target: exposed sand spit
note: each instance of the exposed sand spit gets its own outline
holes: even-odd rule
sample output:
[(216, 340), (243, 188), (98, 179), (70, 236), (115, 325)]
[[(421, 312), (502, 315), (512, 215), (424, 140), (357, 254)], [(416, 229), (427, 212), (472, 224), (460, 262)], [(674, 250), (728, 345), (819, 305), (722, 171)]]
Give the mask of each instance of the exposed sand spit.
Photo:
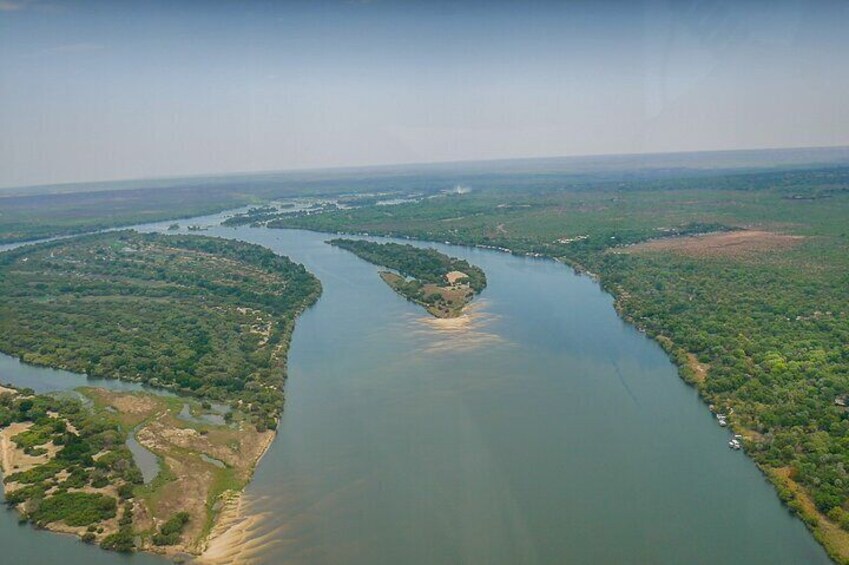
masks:
[(252, 505), (242, 493), (231, 492), (226, 496), (217, 521), (208, 539), (207, 546), (196, 562), (211, 565), (259, 563), (264, 552), (280, 541), (279, 531), (263, 531), (263, 525), (271, 518), (268, 512), (256, 513), (252, 511)]

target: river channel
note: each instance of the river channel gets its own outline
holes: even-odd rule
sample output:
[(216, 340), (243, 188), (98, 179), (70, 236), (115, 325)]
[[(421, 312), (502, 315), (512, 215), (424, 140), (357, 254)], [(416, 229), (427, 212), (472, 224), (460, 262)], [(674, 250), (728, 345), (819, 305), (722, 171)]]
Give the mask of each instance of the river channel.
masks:
[[(692, 388), (683, 383), (661, 347), (616, 317), (611, 298), (594, 282), (557, 263), (484, 250), (422, 243), (483, 267), (490, 284), (461, 321), (437, 321), (393, 292), (377, 275), (378, 268), (326, 243), (327, 235), (303, 231), (219, 227), (215, 216), (187, 221), (211, 227), (200, 234), (255, 242), (300, 262), (321, 279), (325, 291), (318, 303), (298, 320), (291, 347), (285, 409), (277, 437), (245, 493), (246, 507), (253, 516), (244, 555), (260, 563), (430, 564), (439, 563), (764, 563), (830, 563), (801, 522), (790, 515), (749, 458), (727, 448), (728, 438)], [(0, 544), (9, 563), (109, 563), (117, 557), (68, 538), (19, 525), (13, 512), (0, 512)], [(25, 366), (5, 356), (0, 361), (0, 380), (43, 390), (73, 387), (60, 384), (66, 376), (78, 387), (86, 377)], [(126, 559), (132, 563), (161, 562), (156, 557), (137, 555)], [(144, 225), (138, 229), (164, 231), (170, 223)]]

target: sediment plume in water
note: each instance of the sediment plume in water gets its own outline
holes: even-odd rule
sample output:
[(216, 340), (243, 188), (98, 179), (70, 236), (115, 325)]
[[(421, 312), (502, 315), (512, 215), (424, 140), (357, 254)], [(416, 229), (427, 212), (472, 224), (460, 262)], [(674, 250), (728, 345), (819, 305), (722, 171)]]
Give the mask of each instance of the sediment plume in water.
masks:
[(417, 326), (413, 331), (419, 333), (424, 333), (435, 338), (433, 342), (426, 350), (430, 351), (461, 351), (475, 349), (504, 341), (503, 337), (486, 330), (490, 325), (497, 320), (497, 316), (485, 311), (486, 301), (479, 301), (468, 306), (460, 316), (452, 318), (418, 317), (414, 320)]

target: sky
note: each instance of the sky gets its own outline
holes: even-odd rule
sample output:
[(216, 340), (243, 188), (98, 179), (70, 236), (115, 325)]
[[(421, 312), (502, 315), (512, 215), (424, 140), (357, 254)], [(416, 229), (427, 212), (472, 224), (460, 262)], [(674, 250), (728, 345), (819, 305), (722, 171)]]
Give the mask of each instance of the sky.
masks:
[(0, 0), (0, 186), (10, 186), (344, 166), (580, 155), (849, 145), (849, 0), (696, 1), (465, 2), (365, 0), (278, 2), (242, 2)]

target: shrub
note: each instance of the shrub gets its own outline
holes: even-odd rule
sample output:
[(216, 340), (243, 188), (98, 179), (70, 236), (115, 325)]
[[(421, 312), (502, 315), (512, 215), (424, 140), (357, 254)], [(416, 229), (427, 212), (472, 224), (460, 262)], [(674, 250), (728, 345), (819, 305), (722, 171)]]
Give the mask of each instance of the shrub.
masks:
[(179, 540), (186, 523), (189, 521), (190, 517), (188, 513), (184, 512), (179, 512), (173, 516), (164, 524), (160, 527), (160, 532), (154, 535), (152, 539), (154, 544), (159, 546), (176, 544)]
[(117, 504), (114, 498), (100, 494), (77, 492), (70, 493), (66, 492), (46, 498), (32, 515), (31, 519), (38, 524), (45, 524), (62, 520), (70, 526), (86, 526), (90, 524), (114, 517), (117, 511)]
[(126, 553), (130, 553), (136, 550), (135, 549), (134, 534), (130, 528), (122, 528), (117, 532), (106, 536), (101, 543), (101, 548)]

